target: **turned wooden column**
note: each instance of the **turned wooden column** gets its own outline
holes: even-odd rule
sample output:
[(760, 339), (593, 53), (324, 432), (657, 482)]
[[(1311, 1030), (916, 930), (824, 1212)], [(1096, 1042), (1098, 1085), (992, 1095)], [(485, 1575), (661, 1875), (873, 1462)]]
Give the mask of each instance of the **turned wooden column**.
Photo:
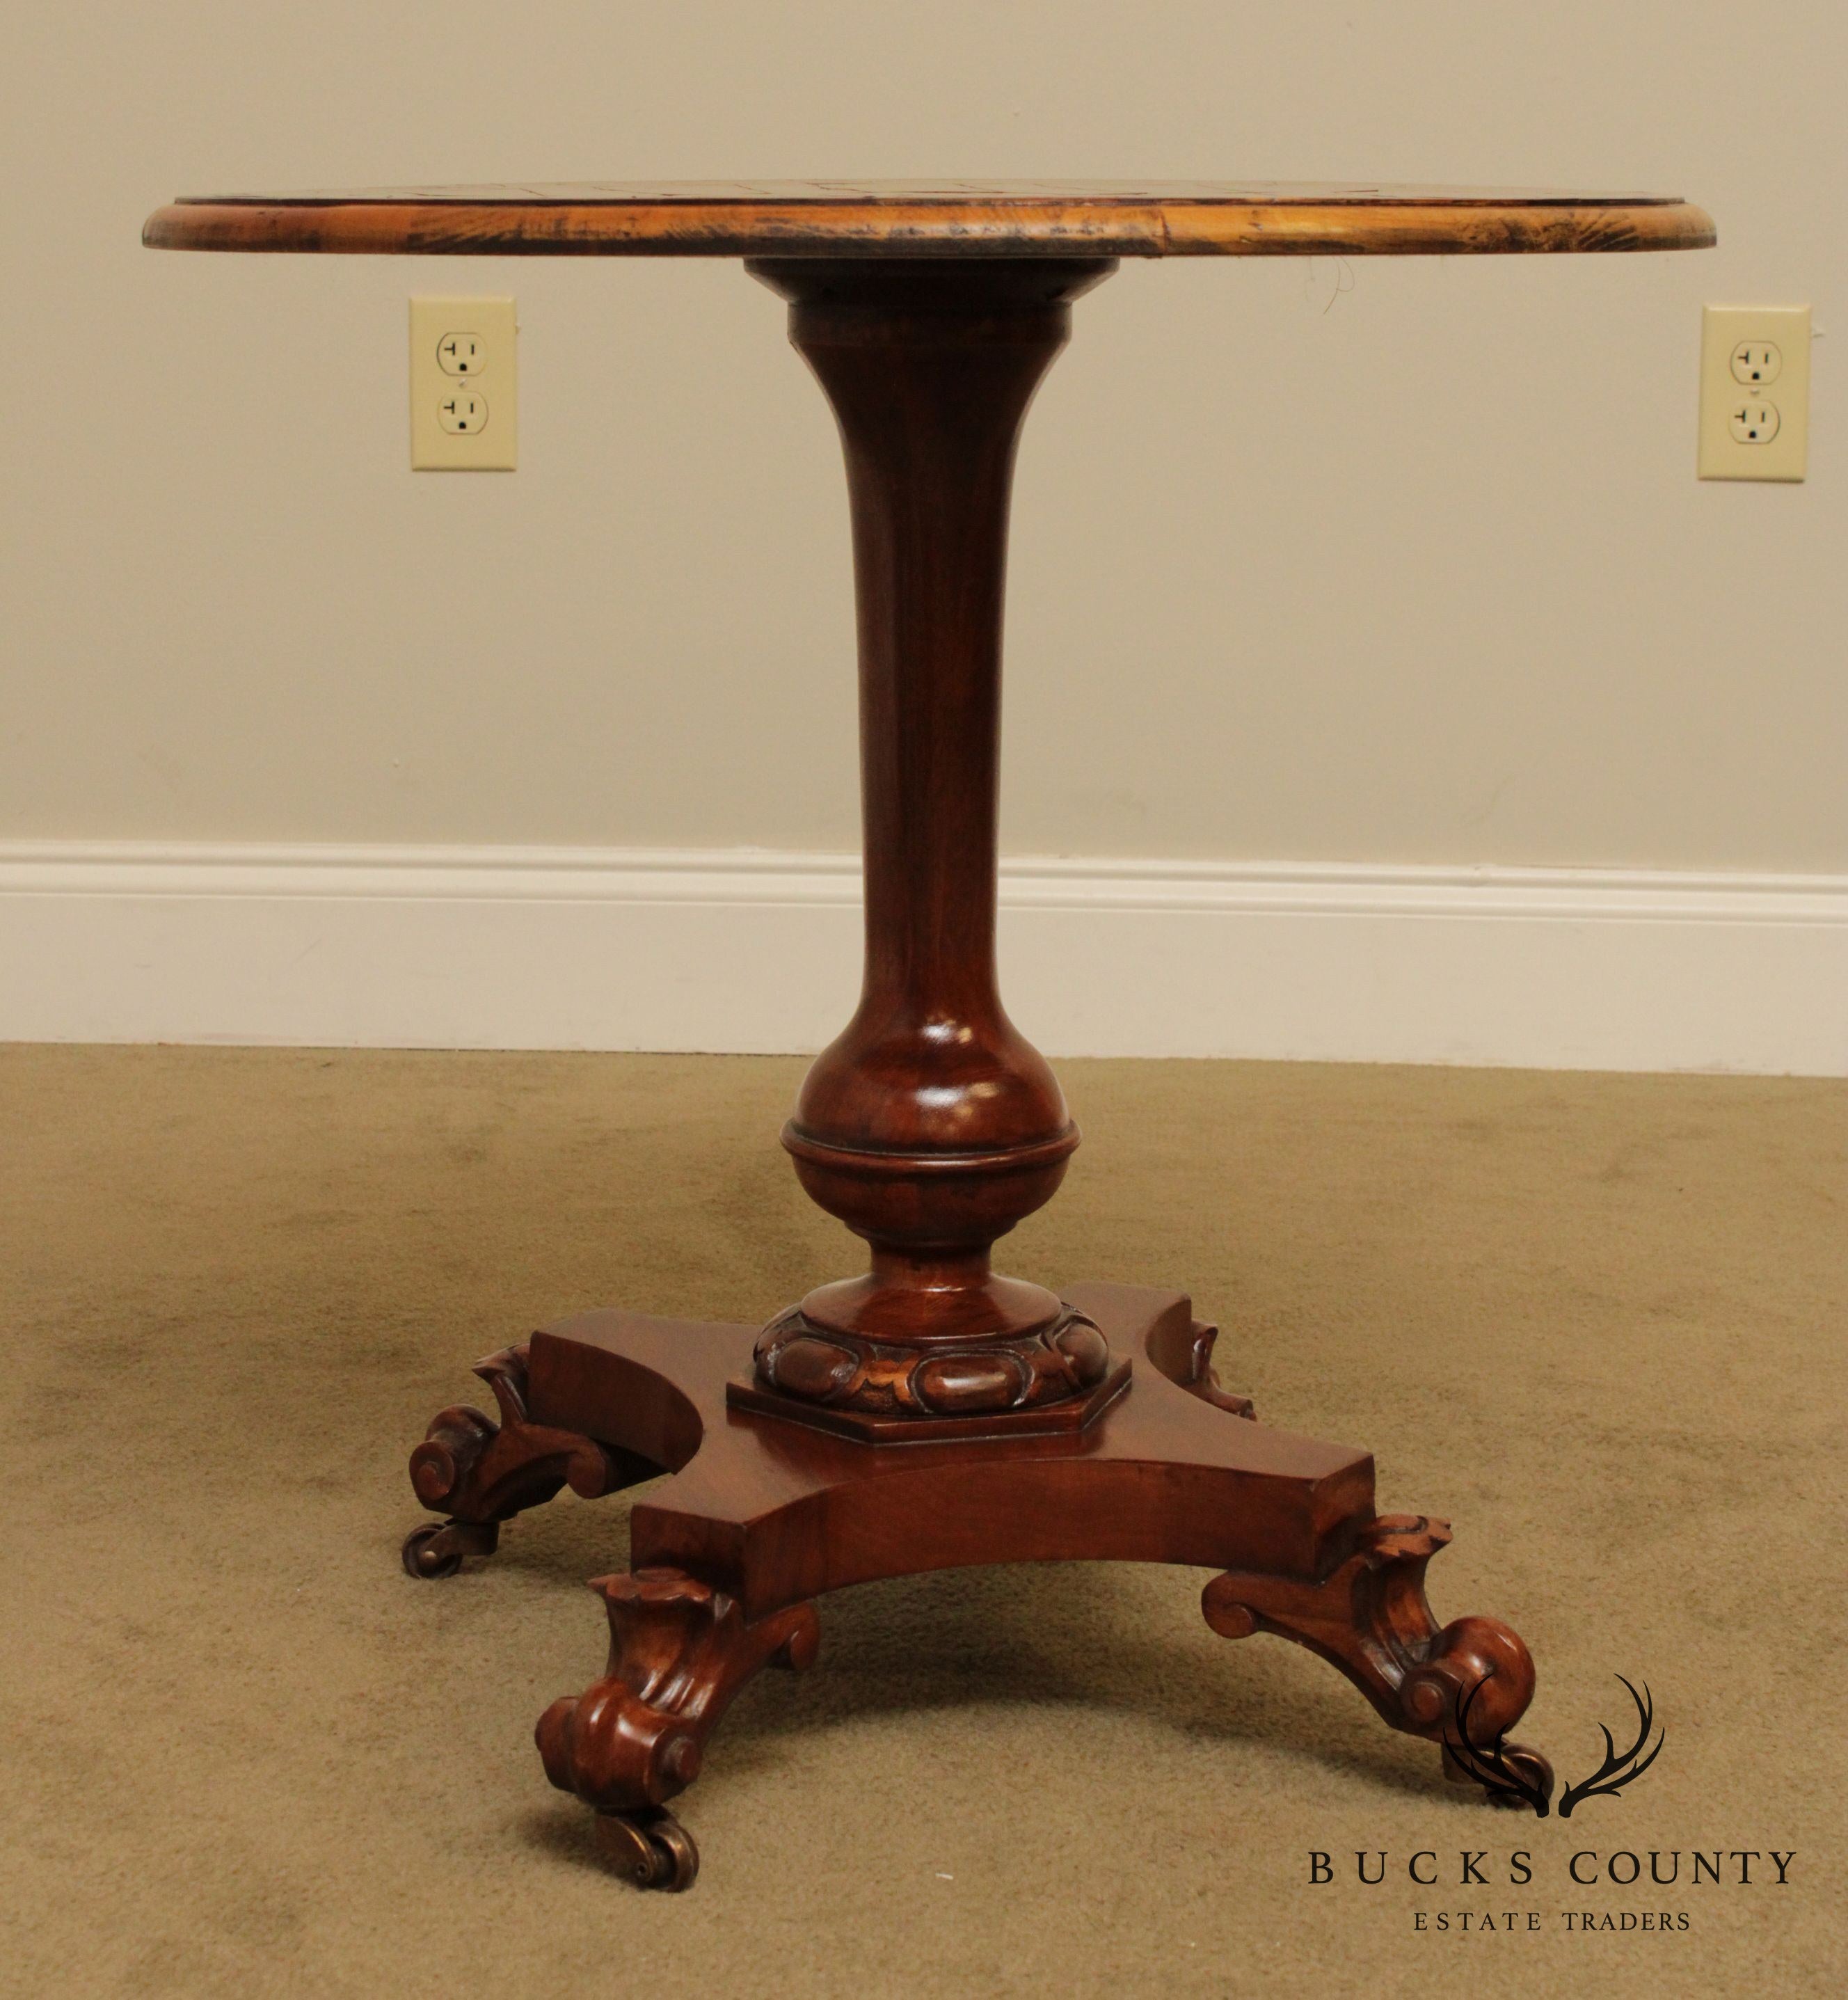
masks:
[(1000, 646), (1008, 499), (1018, 432), (1035, 388), (1068, 335), (1070, 301), (1115, 269), (1107, 259), (910, 260), (756, 259), (747, 267), (791, 301), (791, 336), (830, 398), (843, 436), (851, 495), (858, 602), (866, 962), (858, 1009), (808, 1075), (782, 1137), (810, 1196), (872, 1245), (869, 1273), (820, 1287), (767, 1328), (756, 1351), (759, 1384), (799, 1404), (893, 1420), (1025, 1413), (1089, 1398), (1109, 1370), (1104, 1336), (1049, 1290), (992, 1273), (990, 1245), (1054, 1193), (1078, 1137), (1051, 1068), (1007, 1019), (998, 995), (995, 960)]

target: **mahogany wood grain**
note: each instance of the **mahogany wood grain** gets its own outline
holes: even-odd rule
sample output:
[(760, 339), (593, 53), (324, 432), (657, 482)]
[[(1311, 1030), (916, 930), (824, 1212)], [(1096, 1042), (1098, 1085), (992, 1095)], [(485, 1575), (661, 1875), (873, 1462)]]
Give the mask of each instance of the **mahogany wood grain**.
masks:
[(199, 196), (179, 198), (150, 217), (143, 240), (162, 248), (422, 255), (954, 255), (1149, 257), (1190, 255), (1579, 253), (1704, 248), (1715, 241), (1711, 218), (1676, 196), (1539, 190), (1194, 182), (1136, 183), (1024, 182), (598, 183)]
[(536, 1731), (547, 1776), (598, 1809), (611, 1858), (644, 1887), (685, 1887), (698, 1863), (690, 1835), (664, 1808), (696, 1776), (712, 1727), (743, 1683), (765, 1663), (807, 1665), (817, 1644), (813, 1600), (830, 1591), (879, 1578), (976, 1564), (1108, 1559), (1219, 1569), (1202, 1601), (1209, 1623), (1229, 1637), (1265, 1630), (1308, 1646), (1353, 1679), (1389, 1725), (1445, 1745), (1445, 1775), (1467, 1778), (1449, 1752), (1460, 1704), (1470, 1696), (1469, 1736), (1550, 1786), (1545, 1759), (1500, 1740), (1531, 1700), (1534, 1670), (1524, 1645), (1505, 1624), (1475, 1616), (1438, 1627), (1424, 1595), (1424, 1565), (1450, 1539), (1448, 1525), (1420, 1516), (1377, 1516), (1371, 1456), (1275, 1430), (1229, 1412), (1209, 1365), (1214, 1335), (1181, 1294), (1095, 1283), (1063, 1290), (1137, 1366), (1129, 1389), (1082, 1433), (1018, 1440), (870, 1446), (730, 1407), (726, 1393), (750, 1351), (754, 1329), (601, 1311), (560, 1321), (532, 1337), (529, 1396), (534, 1422), (579, 1429), (622, 1462), (674, 1470), (631, 1511), (629, 1574), (598, 1579), (612, 1634), (608, 1666), (584, 1694), (552, 1703)]
[(851, 1022), (811, 1068), (783, 1137), (806, 1192), (872, 1245), (868, 1275), (819, 1287), (767, 1328), (756, 1352), (758, 1383), (800, 1418), (810, 1405), (880, 1430), (899, 1422), (1025, 1414), (1087, 1401), (1109, 1374), (1108, 1346), (1093, 1323), (1048, 1290), (992, 1273), (990, 1245), (1052, 1196), (1079, 1137), (1051, 1068), (1007, 1018), (997, 991), (995, 954), (1002, 611), (1008, 500), (1018, 432), (1031, 397), (1069, 332), (1070, 303), (1115, 268), (1109, 260), (811, 259), (754, 260), (746, 268), (791, 301), (790, 335), (830, 399), (843, 439), (849, 484), (858, 602), (865, 937), (863, 991)]
[(740, 1330), (601, 1311), (559, 1322), (532, 1337), (531, 1394), (536, 1413), (650, 1459), (657, 1432), (635, 1410), (607, 1356), (671, 1380), (701, 1417), (703, 1443), (671, 1481), (637, 1502), (630, 1519), (632, 1562), (688, 1570), (736, 1597), (751, 1619), (847, 1585), (895, 1575), (993, 1562), (1081, 1560), (1170, 1561), (1315, 1577), (1351, 1552), (1358, 1524), (1372, 1517), (1372, 1460), (1366, 1453), (1314, 1442), (1229, 1415), (1155, 1366), (1149, 1345), (1201, 1334), (1184, 1295), (1096, 1283), (1066, 1288), (1135, 1366), (1129, 1390), (1083, 1432), (993, 1443), (961, 1441), (872, 1446), (729, 1408), (725, 1391), (740, 1361)]

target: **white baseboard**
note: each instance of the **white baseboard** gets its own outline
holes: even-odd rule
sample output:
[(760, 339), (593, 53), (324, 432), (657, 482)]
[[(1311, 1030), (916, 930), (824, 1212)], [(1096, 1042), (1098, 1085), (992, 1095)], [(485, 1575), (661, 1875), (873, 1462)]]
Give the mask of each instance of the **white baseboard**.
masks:
[[(844, 1023), (858, 987), (859, 868), (852, 857), (770, 852), (0, 842), (0, 1040), (771, 1052), (814, 1050)], [(1848, 877), (1059, 859), (1009, 862), (1002, 882), (1004, 988), (1015, 1019), (1049, 1054), (1203, 1056), (1848, 1075)]]

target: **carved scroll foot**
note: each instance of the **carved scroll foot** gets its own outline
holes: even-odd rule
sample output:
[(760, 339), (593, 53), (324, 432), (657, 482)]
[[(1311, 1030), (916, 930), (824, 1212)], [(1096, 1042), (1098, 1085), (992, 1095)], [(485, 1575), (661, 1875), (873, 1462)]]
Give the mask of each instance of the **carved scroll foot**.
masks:
[(403, 1565), (413, 1577), (437, 1578), (454, 1575), (466, 1556), (491, 1554), (498, 1545), (499, 1523), (553, 1498), (567, 1484), (582, 1498), (596, 1498), (645, 1474), (649, 1470), (582, 1435), (532, 1422), (527, 1405), (528, 1356), (525, 1347), (515, 1345), (484, 1359), (473, 1371), (491, 1387), (499, 1408), (499, 1423), (473, 1407), (456, 1406), (440, 1411), (411, 1455), (409, 1470), (414, 1492), (424, 1505), (449, 1517), (443, 1524), (425, 1524), (412, 1531), (402, 1547)]
[(697, 1852), (683, 1828), (661, 1809), (699, 1775), (706, 1741), (739, 1688), (765, 1664), (803, 1669), (814, 1659), (819, 1630), (812, 1606), (798, 1604), (750, 1623), (735, 1599), (675, 1569), (654, 1568), (595, 1580), (590, 1586), (604, 1598), (612, 1639), (606, 1673), (581, 1696), (560, 1699), (539, 1718), (535, 1736), (550, 1781), (598, 1808), (599, 1843), (621, 1871), (643, 1886), (678, 1890), (689, 1886), (698, 1865)]
[(1389, 1725), (1441, 1744), (1445, 1774), (1458, 1782), (1481, 1783), (1497, 1803), (1531, 1805), (1544, 1813), (1553, 1789), (1551, 1766), (1538, 1752), (1505, 1741), (1505, 1733), (1528, 1707), (1534, 1687), (1534, 1669), (1526, 1646), (1509, 1627), (1493, 1620), (1467, 1616), (1438, 1629), (1427, 1601), (1423, 1575), (1430, 1557), (1451, 1540), (1448, 1523), (1423, 1516), (1378, 1516), (1363, 1531), (1357, 1550), (1319, 1583), (1233, 1571), (1213, 1579), (1203, 1593), (1202, 1609), (1213, 1630), (1231, 1638), (1266, 1630), (1298, 1642), (1329, 1661), (1361, 1689)]

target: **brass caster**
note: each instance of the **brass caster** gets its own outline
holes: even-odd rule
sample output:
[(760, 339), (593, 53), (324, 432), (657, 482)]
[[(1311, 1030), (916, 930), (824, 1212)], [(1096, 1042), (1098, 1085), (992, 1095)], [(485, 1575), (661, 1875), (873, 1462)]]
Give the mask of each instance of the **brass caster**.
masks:
[(1522, 1745), (1506, 1743), (1487, 1754), (1467, 1751), (1465, 1759), (1460, 1759), (1454, 1746), (1446, 1742), (1441, 1752), (1444, 1776), (1454, 1785), (1479, 1786), (1486, 1804), (1503, 1810), (1542, 1809), (1550, 1802), (1555, 1784), (1551, 1762), (1541, 1753)]
[(451, 1522), (444, 1523), (425, 1523), (411, 1532), (401, 1547), (401, 1560), (406, 1573), (414, 1578), (437, 1580), (452, 1576), (459, 1570), (465, 1556), (492, 1554), (498, 1545), (498, 1523), (474, 1524)]
[(1555, 1783), (1552, 1766), (1544, 1755), (1521, 1745), (1506, 1745), (1502, 1755), (1520, 1790), (1486, 1789), (1489, 1803), (1501, 1809), (1525, 1809), (1533, 1805), (1536, 1799), (1544, 1802), (1550, 1800)]
[(691, 1836), (673, 1816), (663, 1809), (630, 1814), (598, 1812), (595, 1830), (600, 1850), (612, 1869), (641, 1887), (678, 1893), (692, 1887), (699, 1870), (698, 1849)]

